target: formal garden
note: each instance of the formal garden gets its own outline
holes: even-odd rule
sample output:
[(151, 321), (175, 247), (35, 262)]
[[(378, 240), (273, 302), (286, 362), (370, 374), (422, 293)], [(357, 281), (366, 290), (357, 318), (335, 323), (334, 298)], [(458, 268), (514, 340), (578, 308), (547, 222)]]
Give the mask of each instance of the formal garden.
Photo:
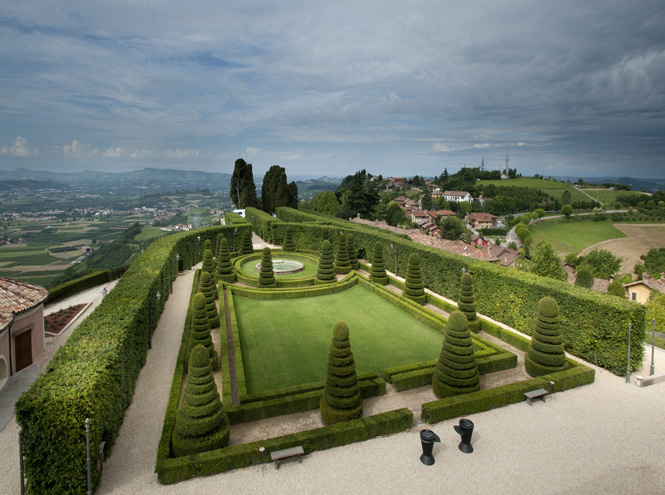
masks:
[[(430, 424), (526, 400), (524, 393), (540, 389), (557, 393), (594, 381), (594, 370), (565, 357), (564, 350), (619, 374), (625, 371), (627, 351), (633, 364), (641, 363), (645, 308), (630, 302), (484, 263), (412, 243), (407, 237), (317, 214), (279, 207), (276, 217), (248, 207), (247, 219), (227, 213), (226, 225), (156, 240), (122, 277), (117, 286), (75, 332), (42, 375), (16, 405), (17, 420), (25, 432), (26, 472), (33, 491), (85, 492), (85, 433), (80, 424), (92, 417), (92, 461), (111, 451), (157, 322), (176, 272), (202, 261), (202, 268), (197, 270), (157, 454), (156, 474), (163, 484), (268, 462), (270, 452), (301, 446), (306, 453), (402, 431), (414, 425), (413, 410), (399, 409), (369, 416), (363, 413), (363, 399), (380, 396), (391, 386), (396, 392), (428, 386), (438, 399), (421, 404), (417, 412)], [(249, 443), (229, 444), (234, 425), (298, 412), (319, 410), (324, 426)], [(481, 331), (524, 352), (528, 379), (482, 389), (479, 377), (517, 366), (517, 356), (477, 334)], [(251, 241), (252, 232), (283, 249), (254, 251)], [(275, 270), (276, 261), (289, 261), (286, 273)], [(633, 344), (628, 348), (627, 324), (633, 325)], [(214, 369), (221, 369), (221, 387), (213, 380)], [(496, 321), (534, 337), (524, 338)], [(93, 470), (93, 482), (98, 483), (101, 472)]]

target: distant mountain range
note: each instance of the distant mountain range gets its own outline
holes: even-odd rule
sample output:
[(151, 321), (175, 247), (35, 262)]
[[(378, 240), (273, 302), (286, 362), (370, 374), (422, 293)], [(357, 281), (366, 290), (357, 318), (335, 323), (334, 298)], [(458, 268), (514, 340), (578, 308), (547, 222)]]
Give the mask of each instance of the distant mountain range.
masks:
[[(642, 191), (653, 192), (657, 190), (665, 190), (665, 178), (661, 179), (647, 179), (627, 177), (581, 177), (583, 181), (585, 182), (598, 184), (609, 183), (613, 183), (625, 185), (630, 185), (632, 190), (637, 191)], [(569, 180), (572, 182), (576, 182), (580, 177), (576, 176), (554, 176), (558, 180)]]

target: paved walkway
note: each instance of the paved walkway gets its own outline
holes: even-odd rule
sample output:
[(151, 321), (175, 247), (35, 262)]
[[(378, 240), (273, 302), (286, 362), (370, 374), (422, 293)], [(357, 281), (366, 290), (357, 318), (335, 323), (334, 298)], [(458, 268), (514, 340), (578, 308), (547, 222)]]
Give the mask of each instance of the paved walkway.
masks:
[[(474, 454), (463, 454), (456, 448), (460, 437), (452, 429), (457, 420), (443, 421), (430, 427), (441, 437), (442, 443), (434, 445), (435, 466), (425, 466), (420, 461), (419, 427), (399, 434), (306, 455), (301, 463), (287, 463), (277, 470), (272, 465), (260, 465), (212, 476), (197, 478), (166, 487), (158, 483), (153, 468), (194, 271), (183, 271), (175, 284), (153, 337), (153, 347), (136, 384), (135, 399), (127, 410), (112, 456), (106, 462), (99, 494), (330, 493), (331, 494), (355, 492), (361, 494), (454, 493), (457, 494), (540, 494), (542, 495), (577, 494), (665, 493), (665, 385), (640, 388), (634, 385), (635, 374), (647, 375), (651, 357), (650, 349), (645, 354), (646, 373), (633, 373), (633, 383), (597, 368), (596, 383), (555, 395), (546, 402), (538, 401), (531, 406), (524, 402), (495, 410), (468, 416), (475, 424), (473, 442)], [(18, 493), (18, 457), (14, 419), (0, 434), (0, 493)], [(656, 373), (665, 372), (665, 351), (656, 350)]]

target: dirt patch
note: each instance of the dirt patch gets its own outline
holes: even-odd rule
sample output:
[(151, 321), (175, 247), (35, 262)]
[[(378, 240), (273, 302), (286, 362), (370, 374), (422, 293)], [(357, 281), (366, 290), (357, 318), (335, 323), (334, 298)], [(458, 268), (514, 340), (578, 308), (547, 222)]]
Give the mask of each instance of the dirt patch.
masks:
[(661, 224), (626, 224), (618, 223), (613, 225), (630, 237), (627, 238), (613, 239), (601, 242), (588, 247), (580, 252), (579, 257), (595, 249), (604, 249), (609, 251), (616, 256), (623, 257), (623, 262), (620, 269), (620, 273), (632, 273), (634, 266), (637, 262), (641, 262), (640, 256), (645, 255), (651, 248), (660, 248), (665, 247), (665, 225)]
[(44, 326), (46, 333), (54, 335), (60, 334), (60, 332), (88, 305), (84, 304), (78, 304), (78, 305), (67, 307), (44, 317)]

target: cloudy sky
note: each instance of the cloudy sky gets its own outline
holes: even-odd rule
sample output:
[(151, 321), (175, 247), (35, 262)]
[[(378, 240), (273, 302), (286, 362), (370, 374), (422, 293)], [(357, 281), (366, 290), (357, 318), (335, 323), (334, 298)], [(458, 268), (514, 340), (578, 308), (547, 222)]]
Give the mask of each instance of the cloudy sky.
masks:
[(255, 173), (262, 174), (274, 163), (286, 167), (288, 175), (346, 175), (362, 168), (385, 175), (435, 175), (484, 162), (488, 169), (503, 168), (508, 148), (511, 166), (524, 174), (602, 176), (665, 177), (665, 9), (662, 0), (456, 1), (290, 1), (35, 0), (28, 2), (0, 0), (0, 169), (85, 170), (124, 171), (147, 166), (232, 173), (234, 160), (241, 157), (254, 164)]

